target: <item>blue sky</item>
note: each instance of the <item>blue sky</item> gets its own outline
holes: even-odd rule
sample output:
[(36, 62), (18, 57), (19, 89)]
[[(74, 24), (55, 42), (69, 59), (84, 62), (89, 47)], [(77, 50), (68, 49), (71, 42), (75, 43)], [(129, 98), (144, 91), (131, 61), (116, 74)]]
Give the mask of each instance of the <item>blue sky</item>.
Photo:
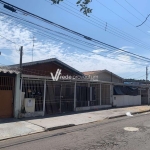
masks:
[[(149, 42), (150, 38), (150, 20), (140, 27), (135, 27), (145, 20), (146, 16), (150, 13), (149, 9), (150, 1), (146, 0), (141, 1), (133, 0), (121, 0), (123, 1), (115, 0), (95, 0), (89, 5), (93, 10), (92, 14), (88, 17), (84, 16), (76, 5), (76, 0), (65, 0), (61, 4), (57, 6), (46, 0), (26, 0), (22, 1), (18, 0), (5, 0), (5, 1), (28, 11), (52, 21), (56, 23), (106, 43), (117, 47), (149, 58), (150, 56), (150, 46)], [(145, 79), (145, 68), (146, 64), (139, 61), (134, 61), (129, 57), (121, 54), (116, 53), (110, 54), (107, 52), (107, 56), (112, 56), (116, 59), (110, 59), (106, 57), (99, 56), (107, 51), (105, 51), (96, 47), (87, 50), (89, 50), (95, 53), (95, 54), (84, 51), (78, 48), (82, 46), (74, 43), (77, 47), (73, 47), (67, 44), (63, 41), (58, 41), (50, 39), (47, 37), (41, 36), (37, 34), (41, 31), (33, 28), (30, 28), (24, 24), (16, 22), (10, 18), (6, 18), (6, 16), (1, 14), (0, 23), (0, 35), (1, 35), (17, 43), (16, 45), (12, 43), (1, 37), (0, 40), (0, 51), (3, 53), (0, 57), (0, 63), (5, 65), (19, 63), (19, 53), (17, 50), (21, 44), (24, 46), (24, 51), (23, 62), (32, 61), (33, 35), (35, 40), (34, 45), (34, 55), (33, 60), (39, 60), (51, 58), (55, 57), (72, 66), (80, 71), (99, 70), (103, 69), (107, 69), (123, 77), (134, 78), (138, 79), (143, 78)], [(53, 30), (62, 32), (66, 34), (66, 32), (60, 30), (40, 21), (34, 19), (28, 16), (21, 14), (14, 14), (10, 12), (8, 13), (10, 14), (21, 17)], [(138, 12), (131, 7), (127, 2), (128, 2), (140, 12)], [(128, 61), (127, 63), (118, 60), (123, 60)], [(107, 28), (105, 32), (106, 23), (107, 23)], [(0, 8), (4, 9), (1, 4)], [(82, 48), (86, 49), (83, 45)], [(124, 36), (126, 33), (126, 37)], [(67, 42), (67, 40), (63, 39)]]

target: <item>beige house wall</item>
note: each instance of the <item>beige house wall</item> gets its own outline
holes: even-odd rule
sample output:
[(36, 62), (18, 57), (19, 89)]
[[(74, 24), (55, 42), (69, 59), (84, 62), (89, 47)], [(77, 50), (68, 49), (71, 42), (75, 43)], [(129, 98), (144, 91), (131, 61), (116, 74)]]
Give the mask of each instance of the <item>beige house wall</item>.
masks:
[(98, 76), (98, 80), (112, 82), (119, 83), (123, 83), (123, 79), (120, 78), (115, 76), (116, 75), (114, 75), (110, 73), (105, 72), (101, 72), (99, 73), (95, 73), (90, 76)]

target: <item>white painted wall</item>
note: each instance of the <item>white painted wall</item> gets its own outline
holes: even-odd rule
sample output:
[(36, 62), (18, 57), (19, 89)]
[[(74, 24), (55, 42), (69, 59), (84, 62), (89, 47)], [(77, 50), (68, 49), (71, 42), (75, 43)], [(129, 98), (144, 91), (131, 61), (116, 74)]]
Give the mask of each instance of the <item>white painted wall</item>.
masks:
[(112, 82), (119, 83), (123, 83), (123, 79), (120, 78), (113, 75), (113, 73), (111, 76), (111, 73), (105, 72), (95, 72), (97, 73), (93, 73), (93, 74), (89, 76), (98, 76), (98, 80)]
[(24, 100), (25, 110), (27, 113), (31, 113), (35, 112), (35, 98), (25, 98)]
[(124, 95), (114, 95), (113, 98), (113, 106), (119, 107), (126, 106), (132, 106), (141, 105), (141, 95), (134, 96)]

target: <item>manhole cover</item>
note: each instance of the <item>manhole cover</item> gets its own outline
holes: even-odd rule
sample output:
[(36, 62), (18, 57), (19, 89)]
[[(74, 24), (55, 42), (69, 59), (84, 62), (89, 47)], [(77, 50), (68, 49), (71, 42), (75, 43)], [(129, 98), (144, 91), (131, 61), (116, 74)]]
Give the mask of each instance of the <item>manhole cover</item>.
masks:
[(133, 132), (138, 131), (139, 131), (139, 128), (131, 127), (125, 127), (124, 130)]

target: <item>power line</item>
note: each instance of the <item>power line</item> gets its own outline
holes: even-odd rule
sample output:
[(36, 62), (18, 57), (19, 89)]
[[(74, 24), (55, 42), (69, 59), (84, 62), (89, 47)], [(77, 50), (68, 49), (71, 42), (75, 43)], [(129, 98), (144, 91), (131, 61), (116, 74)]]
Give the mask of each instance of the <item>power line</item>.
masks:
[(146, 18), (141, 24), (136, 26), (137, 27), (141, 26), (146, 22), (150, 15), (150, 13)]
[[(149, 46), (147, 46), (140, 40), (127, 34), (127, 33), (120, 31), (116, 28), (107, 23), (107, 32), (123, 39), (131, 43), (135, 43), (134, 44), (139, 46), (141, 47), (149, 50)], [(60, 4), (60, 6), (56, 6), (59, 8), (79, 18), (99, 28), (103, 30), (105, 30), (106, 22), (103, 21), (103, 22), (99, 19), (95, 19), (95, 17), (92, 17), (94, 15), (89, 16), (91, 17), (89, 18), (86, 20), (84, 16), (83, 19), (81, 15), (77, 15), (80, 13), (74, 12), (74, 11), (70, 9), (70, 7), (78, 11), (78, 10), (64, 2), (64, 4), (69, 6), (69, 8), (64, 6), (63, 6), (64, 8), (62, 8)], [(46, 2), (50, 3), (49, 1), (45, 0)], [(100, 23), (104, 25), (102, 25), (98, 24)], [(64, 9), (65, 7), (67, 9)], [(96, 20), (96, 25), (95, 23)], [(69, 3), (71, 3), (70, 1)]]
[(8, 5), (15, 8), (17, 10), (23, 13), (24, 14), (30, 15), (31, 16), (37, 19), (45, 22), (59, 28), (71, 33), (79, 36), (84, 38), (88, 40), (93, 40), (93, 39), (87, 36), (85, 36), (82, 34), (67, 28), (57, 24), (53, 22), (48, 20), (36, 15), (26, 11), (13, 5), (12, 5), (1, 0), (0, 1), (0, 3)]
[[(145, 18), (145, 16), (132, 5), (126, 0), (125, 0), (126, 2), (127, 4), (128, 2), (128, 6), (129, 5), (137, 12), (142, 16)], [(135, 27), (138, 27), (145, 23), (146, 20), (147, 22), (147, 20), (149, 16), (150, 15), (148, 15), (145, 21), (141, 24)], [(149, 20), (148, 19), (148, 21), (149, 21)]]
[[(112, 59), (112, 57), (104, 56), (104, 55), (100, 55), (104, 57), (107, 57)], [(50, 36), (47, 35), (46, 36), (50, 37)], [(148, 58), (144, 58), (144, 59), (148, 59)], [(55, 39), (53, 38), (54, 40), (56, 40), (56, 38)], [(40, 35), (43, 35), (40, 33)], [(74, 46), (74, 45), (71, 45), (71, 46)], [(91, 52), (91, 51), (88, 51), (88, 52)], [(127, 62), (127, 61), (124, 61), (124, 62)], [(39, 32), (38, 32), (39, 35)], [(138, 57), (140, 57), (138, 56)], [(37, 34), (37, 33), (36, 34)], [(51, 37), (52, 38), (52, 37)], [(57, 39), (58, 40), (58, 39)], [(60, 41), (60, 40), (59, 40)], [(62, 40), (61, 40), (62, 41)], [(63, 41), (64, 42), (64, 41)], [(66, 43), (66, 42), (65, 42)], [(68, 44), (68, 43), (67, 44)], [(82, 50), (83, 50), (83, 49)], [(95, 54), (95, 53), (94, 54)], [(114, 59), (114, 58), (113, 58)], [(145, 60), (146, 61), (146, 60)], [(147, 60), (148, 61), (148, 60)]]
[[(103, 4), (98, 0), (95, 0), (102, 5), (104, 7), (110, 11), (123, 20), (132, 26), (135, 27), (134, 25), (119, 15), (109, 8)], [(147, 34), (143, 31), (138, 28), (137, 28), (139, 31), (147, 35), (149, 34)]]
[(125, 77), (123, 78), (127, 78), (132, 76), (140, 72), (139, 70), (138, 72), (137, 72)]
[[(140, 59), (140, 60), (147, 59), (147, 61), (150, 60), (150, 59), (147, 58), (145, 57), (143, 57), (139, 55), (136, 55), (136, 54), (123, 50), (120, 49), (120, 51), (124, 52), (129, 54), (137, 56), (139, 60), (139, 57), (144, 59)], [(79, 40), (74, 38), (72, 39)], [(69, 38), (73, 38), (69, 36)], [(87, 42), (85, 44), (89, 44)], [(92, 45), (92, 46), (96, 46), (96, 45)], [(104, 49), (104, 47), (100, 47)], [(58, 37), (58, 35), (55, 35), (56, 36)], [(48, 28), (45, 28), (45, 29), (48, 29)], [(63, 35), (68, 36), (64, 34)], [(42, 27), (41, 25), (40, 27)], [(65, 38), (63, 37), (63, 39)], [(60, 33), (60, 32), (57, 32)], [(133, 57), (133, 56), (130, 56)], [(44, 28), (44, 27), (43, 28)], [(55, 31), (54, 32), (55, 32)], [(53, 34), (54, 35), (54, 34)], [(86, 45), (85, 45), (86, 46)], [(116, 49), (116, 48), (115, 48)], [(146, 61), (146, 60), (145, 61)]]
[(1, 35), (0, 36), (1, 37), (14, 44), (19, 46), (20, 45), (16, 44), (16, 42), (14, 42), (11, 40)]
[[(94, 54), (95, 54), (95, 53), (94, 52)], [(105, 55), (105, 57), (106, 57), (106, 56)]]
[[(143, 75), (139, 77), (136, 78), (138, 79), (142, 77), (145, 77), (145, 75)], [(148, 74), (150, 74), (149, 72)]]
[[(114, 0), (117, 4), (123, 8), (134, 17), (138, 20), (140, 21), (142, 20), (137, 17), (127, 9), (116, 0)], [(149, 29), (150, 27), (150, 26), (146, 25)]]
[(86, 36), (83, 36), (83, 35), (74, 31), (64, 27), (53, 22), (38, 16), (28, 12), (22, 9), (12, 5), (1, 0), (0, 1), (0, 3), (8, 5), (15, 8), (17, 10), (23, 13), (24, 14), (30, 15), (31, 16), (35, 18), (50, 24), (54, 26), (62, 29), (67, 31), (68, 32), (75, 34), (79, 36), (81, 36), (86, 39), (90, 40), (92, 39)]
[(145, 16), (132, 5), (131, 6), (131, 2), (130, 4), (127, 0), (125, 0), (126, 2), (127, 4), (128, 2), (128, 6), (129, 5), (137, 12), (142, 16), (145, 17)]
[[(79, 36), (83, 37), (87, 40), (89, 40), (93, 42), (95, 42), (99, 44), (102, 44), (108, 47), (114, 48), (118, 50), (119, 49), (110, 45), (99, 41), (86, 36), (74, 31), (64, 27), (60, 25), (56, 24), (58, 28), (59, 27), (62, 28), (70, 32), (78, 35)], [(49, 20), (45, 21), (51, 23), (51, 21), (47, 21)], [(43, 19), (46, 20), (44, 18), (40, 19), (43, 20)], [(109, 56), (104, 56), (104, 57), (108, 57)], [(55, 23), (52, 24), (55, 25)], [(39, 16), (38, 15), (38, 17), (39, 17)], [(40, 18), (41, 18), (41, 17), (40, 16)], [(91, 51), (90, 50), (90, 52), (91, 52)], [(95, 53), (94, 52), (94, 54), (95, 54)], [(115, 58), (115, 59), (116, 59), (117, 58)], [(146, 59), (147, 59), (147, 58), (146, 57)], [(109, 57), (109, 58), (110, 58), (110, 57)], [(111, 59), (112, 59), (112, 58), (111, 58)], [(114, 59), (114, 58), (113, 58), (113, 59)]]

